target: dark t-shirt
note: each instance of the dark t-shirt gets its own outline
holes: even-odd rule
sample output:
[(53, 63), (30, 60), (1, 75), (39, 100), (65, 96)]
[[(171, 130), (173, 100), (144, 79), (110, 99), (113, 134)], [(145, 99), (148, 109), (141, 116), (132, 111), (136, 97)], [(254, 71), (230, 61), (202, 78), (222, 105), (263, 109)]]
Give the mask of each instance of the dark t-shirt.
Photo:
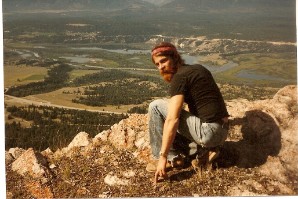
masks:
[(180, 68), (173, 78), (170, 83), (170, 95), (173, 96), (183, 94), (185, 101), (188, 105), (190, 112), (201, 119), (203, 123), (204, 122), (215, 122), (229, 115), (226, 108), (223, 98), (219, 89), (212, 76), (211, 72), (201, 65), (187, 65)]

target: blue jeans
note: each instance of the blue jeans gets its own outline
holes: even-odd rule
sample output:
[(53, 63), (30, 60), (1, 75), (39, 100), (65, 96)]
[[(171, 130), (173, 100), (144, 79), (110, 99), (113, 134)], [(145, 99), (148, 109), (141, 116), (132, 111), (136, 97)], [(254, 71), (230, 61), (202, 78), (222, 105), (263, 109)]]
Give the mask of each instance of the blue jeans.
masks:
[[(217, 123), (202, 123), (200, 119), (189, 112), (184, 110), (181, 110), (179, 121), (178, 131), (177, 132), (191, 141), (195, 143), (204, 147), (213, 147), (218, 146), (223, 144), (227, 137), (228, 129)], [(163, 127), (167, 115), (168, 109), (168, 102), (163, 99), (159, 99), (150, 103), (149, 108), (149, 126), (150, 142), (153, 158), (159, 158), (159, 153), (161, 148), (162, 142)], [(174, 160), (172, 159), (180, 153), (172, 145), (169, 152), (168, 156), (168, 160)]]

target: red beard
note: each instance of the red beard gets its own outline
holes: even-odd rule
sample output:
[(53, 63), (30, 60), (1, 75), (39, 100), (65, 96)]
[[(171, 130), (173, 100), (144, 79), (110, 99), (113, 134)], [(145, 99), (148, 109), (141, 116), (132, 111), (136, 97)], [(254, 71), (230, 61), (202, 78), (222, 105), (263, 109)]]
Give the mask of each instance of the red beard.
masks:
[(170, 73), (161, 73), (161, 74), (163, 78), (166, 82), (170, 82), (174, 74)]
[(175, 75), (177, 71), (177, 67), (172, 67), (174, 68), (170, 68), (167, 70), (160, 70), (160, 73), (163, 78), (166, 82), (170, 82), (172, 79), (174, 75), (174, 73)]

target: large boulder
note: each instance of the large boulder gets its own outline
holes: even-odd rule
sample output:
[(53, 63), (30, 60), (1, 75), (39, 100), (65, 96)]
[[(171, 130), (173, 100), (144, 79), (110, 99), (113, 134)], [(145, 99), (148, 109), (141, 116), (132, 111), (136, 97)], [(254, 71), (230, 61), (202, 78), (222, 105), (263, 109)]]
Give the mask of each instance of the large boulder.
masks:
[(88, 146), (92, 146), (92, 140), (89, 135), (89, 134), (85, 132), (81, 132), (77, 134), (67, 147), (60, 149), (59, 149), (52, 155), (56, 158), (60, 158), (64, 156), (70, 157), (70, 156), (74, 155), (74, 150), (81, 147), (84, 148)]
[(119, 149), (126, 149), (132, 151), (135, 156), (137, 156), (140, 161), (147, 161), (150, 157), (150, 146), (149, 142), (148, 123), (148, 116), (143, 114), (132, 114), (127, 118), (114, 125), (109, 129), (99, 134), (94, 138), (96, 143), (96, 139), (100, 139), (105, 141), (109, 141), (114, 146)]
[(19, 157), (13, 162), (11, 167), (13, 171), (15, 171), (19, 174), (23, 176), (28, 176), (33, 179), (37, 179), (44, 183), (48, 182), (52, 177), (52, 175), (50, 171), (47, 166), (47, 161), (40, 153), (36, 152), (31, 148), (30, 148), (26, 151)]

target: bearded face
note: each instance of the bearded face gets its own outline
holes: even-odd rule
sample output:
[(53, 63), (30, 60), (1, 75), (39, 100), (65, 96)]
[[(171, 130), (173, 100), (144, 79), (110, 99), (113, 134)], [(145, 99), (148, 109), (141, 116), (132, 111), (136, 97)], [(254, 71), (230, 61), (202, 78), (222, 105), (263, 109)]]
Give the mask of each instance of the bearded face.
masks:
[(174, 75), (177, 71), (177, 67), (173, 67), (175, 66), (172, 67), (165, 70), (159, 70), (159, 71), (161, 75), (165, 81), (170, 82)]
[(168, 56), (153, 56), (153, 59), (156, 66), (158, 68), (161, 75), (165, 81), (170, 82), (174, 75), (177, 71), (177, 66), (174, 62), (172, 58)]

